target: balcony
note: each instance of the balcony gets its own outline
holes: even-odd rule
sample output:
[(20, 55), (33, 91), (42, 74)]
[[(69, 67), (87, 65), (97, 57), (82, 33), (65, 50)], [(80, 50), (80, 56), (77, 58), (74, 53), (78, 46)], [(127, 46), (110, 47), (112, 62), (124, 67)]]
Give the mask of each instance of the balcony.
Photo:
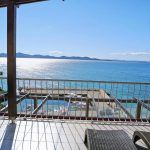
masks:
[[(128, 123), (106, 122), (100, 122), (94, 123), (81, 121), (65, 120), (64, 121), (58, 120), (43, 120), (43, 119), (23, 121), (24, 120), (17, 119), (14, 124), (9, 124), (9, 120), (0, 120), (0, 127), (1, 125), (0, 134), (0, 145), (1, 149), (5, 149), (9, 150), (13, 149), (18, 150), (42, 150), (40, 149), (47, 150), (52, 149), (59, 150), (63, 149), (72, 150), (85, 150), (86, 148), (83, 142), (84, 140), (84, 133), (86, 128), (102, 130), (123, 130), (127, 133), (131, 139), (133, 134), (134, 130), (150, 131), (150, 127), (148, 124), (140, 123), (134, 123), (132, 122)], [(139, 144), (140, 146), (144, 143), (140, 142)]]
[[(16, 13), (16, 8), (20, 5), (28, 3), (43, 1), (45, 0), (0, 0), (0, 7), (7, 7), (7, 71), (8, 79), (4, 78), (0, 78), (0, 149), (5, 150), (39, 149), (39, 150), (54, 149), (80, 149), (84, 150), (86, 148), (83, 142), (86, 127), (87, 128), (102, 130), (123, 130), (132, 138), (133, 133), (135, 130), (150, 131), (150, 83), (120, 82), (91, 81), (71, 80), (32, 79), (17, 79), (17, 88), (16, 85)], [(144, 146), (144, 144), (141, 140), (138, 144)]]
[[(150, 123), (150, 83), (120, 82), (93, 81), (73, 80), (63, 80), (41, 79), (33, 79), (17, 78), (17, 90), (16, 88), (17, 97), (16, 105), (17, 111), (15, 124), (11, 124), (8, 118), (7, 86), (7, 78), (1, 78), (0, 86), (3, 91), (1, 94), (0, 127), (1, 125), (0, 144), (2, 149), (68, 149), (87, 149), (83, 143), (84, 139), (85, 129), (89, 128), (101, 130), (123, 130), (132, 138), (133, 133), (135, 130), (150, 131), (149, 121)], [(144, 145), (141, 140), (139, 145)]]

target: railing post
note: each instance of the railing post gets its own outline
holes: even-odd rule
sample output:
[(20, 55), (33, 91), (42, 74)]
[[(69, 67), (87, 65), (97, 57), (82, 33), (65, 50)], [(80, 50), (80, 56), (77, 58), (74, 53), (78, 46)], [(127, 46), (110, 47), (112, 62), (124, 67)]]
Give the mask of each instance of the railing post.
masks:
[(89, 116), (89, 99), (86, 99), (86, 118), (90, 117)]
[(34, 111), (37, 107), (37, 98), (34, 98)]
[(12, 121), (16, 118), (17, 114), (17, 110), (16, 95), (16, 6), (13, 0), (9, 0), (8, 2), (7, 11), (7, 75), (8, 93), (8, 111), (9, 119), (13, 120)]
[(137, 120), (141, 118), (141, 104), (142, 103), (138, 102), (137, 103), (136, 116), (136, 118)]

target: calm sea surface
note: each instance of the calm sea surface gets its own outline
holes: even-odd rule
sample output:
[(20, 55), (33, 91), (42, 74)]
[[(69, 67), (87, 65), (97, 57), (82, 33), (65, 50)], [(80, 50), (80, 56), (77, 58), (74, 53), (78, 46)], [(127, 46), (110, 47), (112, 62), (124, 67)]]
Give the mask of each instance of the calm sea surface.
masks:
[[(93, 61), (71, 60), (67, 60), (49, 59), (45, 59), (23, 58), (17, 58), (17, 77), (22, 78), (38, 78), (59, 79), (64, 79), (85, 80), (92, 80), (117, 81), (146, 82), (150, 82), (150, 62), (138, 62), (116, 61)], [(0, 71), (4, 72), (2, 73), (5, 78), (7, 74), (7, 68), (6, 64), (7, 64), (6, 58), (0, 58)], [(27, 100), (22, 101), (17, 107), (19, 111), (26, 111), (27, 107), (31, 105), (31, 100), (25, 99)], [(127, 103), (123, 104), (126, 108), (131, 114), (135, 115), (136, 105), (137, 104), (130, 104)], [(60, 105), (60, 102), (60, 101), (56, 101), (55, 100), (55, 104), (51, 102), (46, 106), (49, 106), (49, 109), (57, 110)], [(144, 109), (142, 109), (142, 115), (145, 116), (149, 115), (149, 114), (148, 110)], [(62, 104), (61, 105), (66, 106), (68, 102), (62, 101), (64, 103)], [(41, 100), (38, 100), (38, 106), (41, 102)], [(147, 96), (149, 100), (149, 93)], [(139, 97), (139, 92), (137, 90), (138, 95)], [(142, 95), (141, 96), (146, 94), (144, 94), (140, 93)]]
[[(116, 81), (131, 81), (146, 82), (150, 82), (150, 62), (138, 62), (116, 61), (94, 61), (72, 60), (46, 59), (24, 58), (17, 58), (17, 77), (24, 78), (24, 77), (37, 78), (62, 79), (91, 80), (95, 80)], [(6, 67), (6, 58), (0, 58), (0, 71), (3, 71), (3, 76), (7, 76)]]

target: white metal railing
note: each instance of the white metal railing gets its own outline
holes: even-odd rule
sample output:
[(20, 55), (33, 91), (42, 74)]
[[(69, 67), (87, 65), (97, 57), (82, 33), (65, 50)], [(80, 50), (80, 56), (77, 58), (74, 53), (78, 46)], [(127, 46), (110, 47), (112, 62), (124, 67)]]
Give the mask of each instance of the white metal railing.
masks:
[[(39, 79), (21, 78), (17, 78), (17, 90), (16, 88), (17, 96), (17, 113), (18, 117), (33, 117), (66, 119), (97, 120), (125, 120), (132, 121), (136, 120), (143, 121), (150, 121), (150, 83), (130, 82), (119, 82), (97, 81), (71, 80), (49, 79)], [(0, 80), (0, 86), (1, 90), (0, 97), (0, 115), (8, 115), (7, 94), (7, 78), (1, 77)]]

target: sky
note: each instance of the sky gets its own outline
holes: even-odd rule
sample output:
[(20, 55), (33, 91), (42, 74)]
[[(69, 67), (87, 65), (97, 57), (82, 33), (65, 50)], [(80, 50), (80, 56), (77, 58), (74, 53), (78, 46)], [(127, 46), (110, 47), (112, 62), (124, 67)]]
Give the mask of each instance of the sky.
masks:
[[(32, 54), (37, 54), (59, 56), (65, 55), (66, 56), (83, 56), (94, 57), (104, 59), (112, 59), (135, 60), (150, 61), (150, 0), (67, 0), (64, 2), (60, 0), (51, 0), (49, 1), (25, 5), (21, 5), (17, 10), (17, 52)], [(5, 52), (6, 54), (6, 39), (7, 35), (6, 28), (6, 8), (2, 8), (4, 9), (0, 9), (0, 53)]]

